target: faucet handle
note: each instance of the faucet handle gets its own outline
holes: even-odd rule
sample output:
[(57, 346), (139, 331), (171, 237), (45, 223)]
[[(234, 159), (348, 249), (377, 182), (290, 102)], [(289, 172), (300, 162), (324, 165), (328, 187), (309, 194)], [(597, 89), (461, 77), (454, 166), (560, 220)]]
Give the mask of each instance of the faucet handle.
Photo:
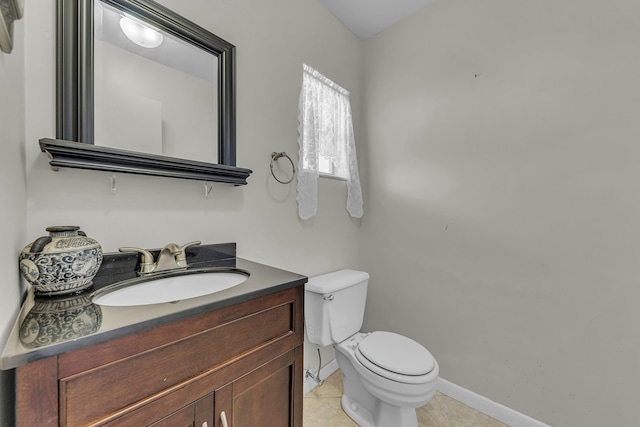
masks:
[(119, 250), (121, 252), (136, 252), (142, 254), (141, 261), (140, 270), (140, 274), (148, 273), (153, 271), (155, 267), (155, 263), (153, 255), (148, 251), (144, 249), (135, 247), (120, 247)]
[(180, 247), (180, 251), (175, 256), (176, 263), (181, 267), (186, 267), (188, 266), (186, 260), (186, 249), (189, 247), (199, 245), (201, 244), (201, 241), (193, 241), (188, 243), (187, 243)]
[(185, 253), (186, 248), (193, 246), (196, 246), (201, 244), (201, 241), (194, 241), (187, 243), (180, 247), (181, 252)]

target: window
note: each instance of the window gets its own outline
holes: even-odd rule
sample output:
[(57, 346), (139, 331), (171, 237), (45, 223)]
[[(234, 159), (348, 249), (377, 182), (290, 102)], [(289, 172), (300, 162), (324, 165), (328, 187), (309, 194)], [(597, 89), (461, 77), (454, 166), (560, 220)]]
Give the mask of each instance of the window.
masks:
[(336, 166), (332, 160), (320, 154), (319, 159), (318, 167), (320, 176), (334, 177), (335, 178), (346, 180), (348, 179), (348, 170), (346, 167), (346, 161), (342, 161), (338, 162)]
[(345, 180), (348, 188), (347, 203), (347, 211), (355, 218), (363, 215), (361, 190), (357, 164), (349, 92), (309, 66), (303, 63), (303, 83), (299, 101), (299, 144), (300, 154), (298, 178), (297, 197), (300, 218), (306, 219), (315, 215), (317, 208), (317, 179), (320, 175), (334, 177)]

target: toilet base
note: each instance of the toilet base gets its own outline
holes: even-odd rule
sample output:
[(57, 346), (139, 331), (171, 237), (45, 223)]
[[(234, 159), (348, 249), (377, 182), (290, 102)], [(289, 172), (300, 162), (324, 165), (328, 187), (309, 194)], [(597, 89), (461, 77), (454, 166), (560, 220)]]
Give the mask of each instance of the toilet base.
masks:
[(373, 417), (369, 411), (357, 403), (353, 401), (344, 393), (341, 399), (341, 405), (345, 413), (355, 422), (361, 427), (376, 427), (373, 421)]
[(341, 405), (345, 413), (355, 422), (361, 427), (387, 427), (391, 426), (414, 427), (419, 426), (415, 409), (411, 408), (394, 406), (388, 405), (383, 402), (378, 401), (376, 407), (377, 417), (376, 415), (377, 425), (374, 421), (374, 418), (370, 412), (362, 406), (351, 400), (348, 396), (343, 394), (341, 401)]
[(377, 421), (379, 427), (386, 426), (419, 427), (415, 408), (394, 406), (378, 400), (376, 407), (376, 414), (375, 418)]

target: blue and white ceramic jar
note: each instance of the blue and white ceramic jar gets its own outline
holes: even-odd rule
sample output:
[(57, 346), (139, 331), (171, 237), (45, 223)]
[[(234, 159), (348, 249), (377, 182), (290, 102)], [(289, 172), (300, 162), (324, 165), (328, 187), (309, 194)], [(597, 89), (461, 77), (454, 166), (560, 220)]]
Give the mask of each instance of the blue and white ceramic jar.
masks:
[(103, 255), (101, 245), (95, 240), (89, 237), (76, 226), (53, 226), (46, 229), (50, 235), (38, 238), (33, 243), (26, 246), (20, 254), (19, 263), (21, 273), (34, 287), (35, 295), (46, 296), (61, 295), (80, 292), (92, 285), (92, 280), (101, 265)]

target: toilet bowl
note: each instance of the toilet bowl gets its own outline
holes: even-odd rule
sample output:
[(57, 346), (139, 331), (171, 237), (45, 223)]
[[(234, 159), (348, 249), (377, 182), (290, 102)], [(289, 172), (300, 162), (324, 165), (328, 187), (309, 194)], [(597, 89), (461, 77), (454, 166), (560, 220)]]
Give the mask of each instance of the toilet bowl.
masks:
[(437, 362), (425, 348), (416, 342), (403, 336), (387, 332), (378, 331), (368, 334), (358, 333), (335, 346), (337, 362), (343, 374), (344, 392), (341, 402), (345, 412), (361, 426), (366, 427), (400, 426), (405, 427), (418, 427), (415, 409), (428, 403), (435, 393), (439, 370)]
[(415, 409), (427, 403), (435, 392), (439, 371), (438, 363), (425, 347), (409, 338), (395, 333), (382, 331), (363, 333), (359, 331), (362, 325), (369, 275), (365, 273), (352, 270), (343, 270), (310, 278), (306, 286), (305, 303), (305, 322), (310, 342), (325, 346), (333, 344), (336, 350), (336, 359), (343, 376), (343, 395), (341, 401), (344, 411), (361, 427), (418, 427)]

